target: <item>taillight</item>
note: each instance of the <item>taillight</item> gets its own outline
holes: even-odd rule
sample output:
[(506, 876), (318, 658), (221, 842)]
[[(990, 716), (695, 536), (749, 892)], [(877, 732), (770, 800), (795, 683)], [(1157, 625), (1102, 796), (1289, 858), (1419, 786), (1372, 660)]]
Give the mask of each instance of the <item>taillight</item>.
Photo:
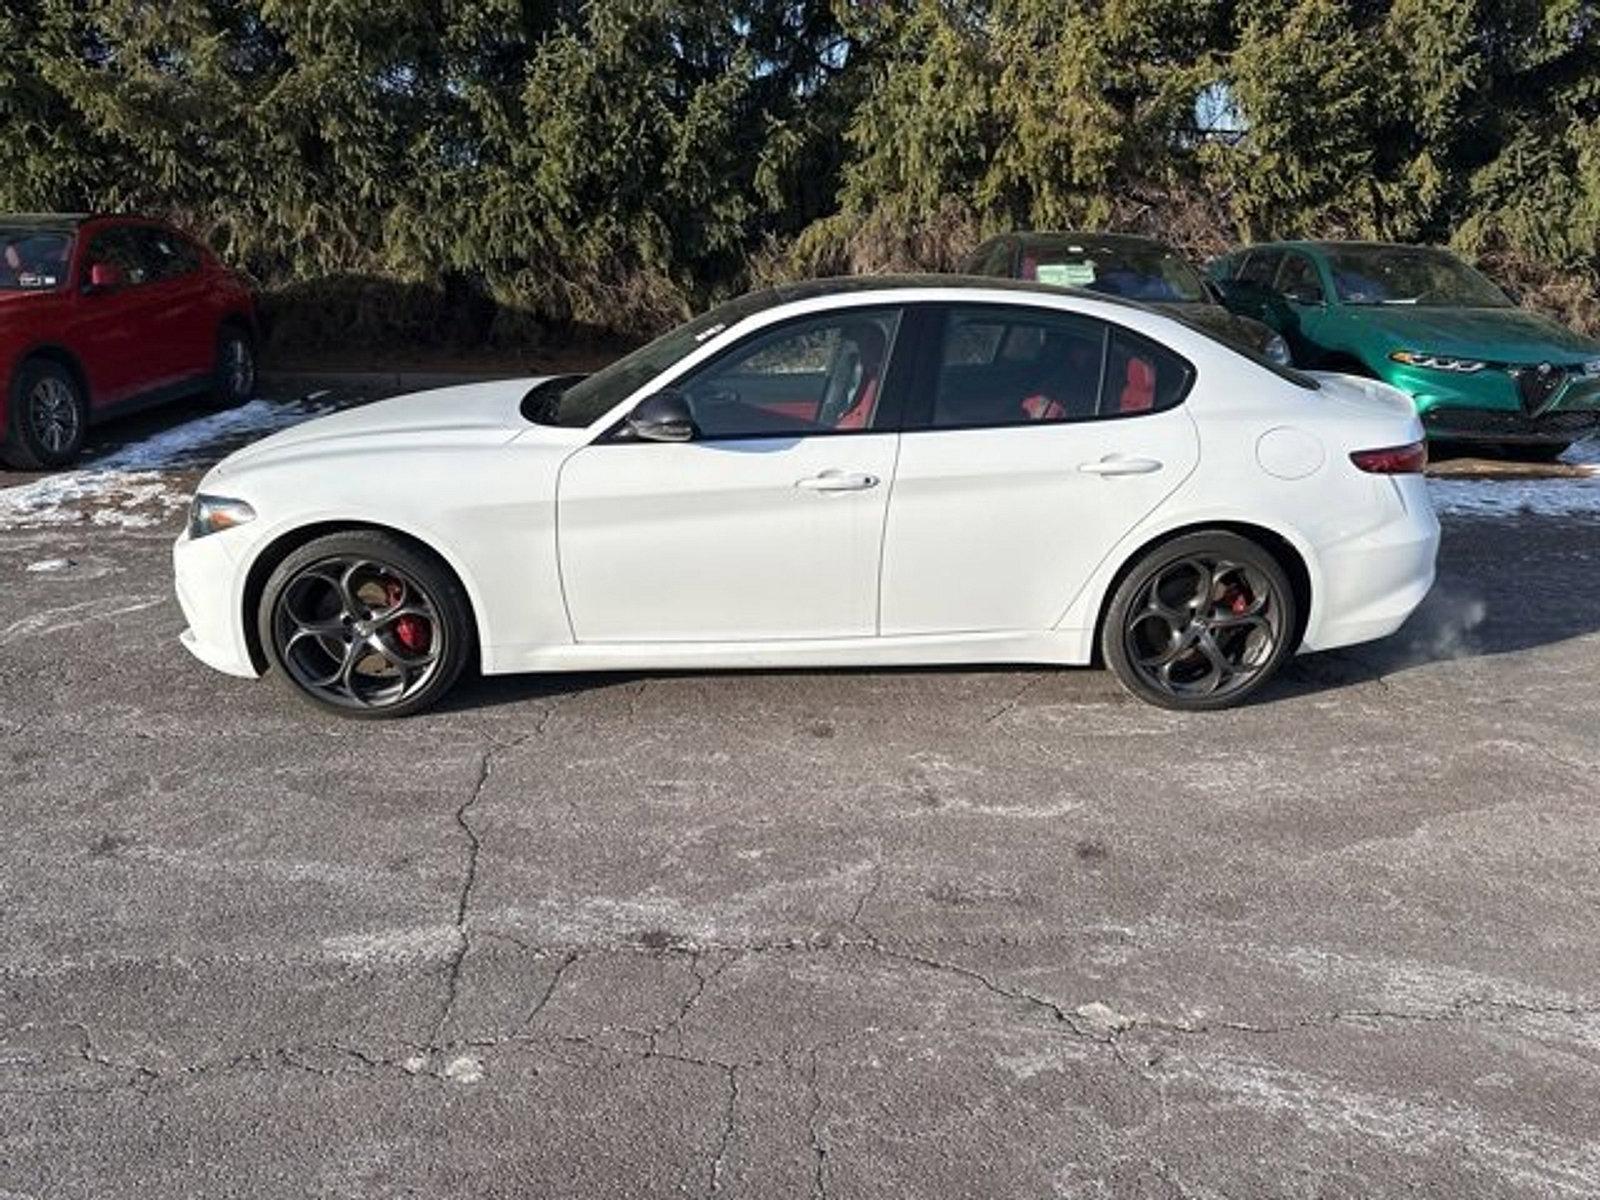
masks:
[(1410, 474), (1423, 472), (1427, 464), (1427, 449), (1424, 440), (1404, 445), (1351, 452), (1351, 462), (1364, 472), (1380, 474)]

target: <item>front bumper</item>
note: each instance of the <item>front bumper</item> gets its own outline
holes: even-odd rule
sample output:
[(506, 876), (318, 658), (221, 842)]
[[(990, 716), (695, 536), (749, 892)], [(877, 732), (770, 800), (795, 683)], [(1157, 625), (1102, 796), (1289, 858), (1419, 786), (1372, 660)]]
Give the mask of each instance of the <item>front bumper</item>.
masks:
[(1556, 411), (1533, 416), (1521, 412), (1447, 407), (1435, 407), (1420, 414), (1429, 438), (1443, 440), (1524, 444), (1563, 444), (1600, 433), (1600, 410)]
[(186, 533), (174, 543), (173, 554), (175, 590), (188, 627), (179, 638), (186, 649), (204, 664), (226, 674), (248, 678), (259, 677), (243, 633), (243, 575), (229, 542), (231, 530), (194, 540)]

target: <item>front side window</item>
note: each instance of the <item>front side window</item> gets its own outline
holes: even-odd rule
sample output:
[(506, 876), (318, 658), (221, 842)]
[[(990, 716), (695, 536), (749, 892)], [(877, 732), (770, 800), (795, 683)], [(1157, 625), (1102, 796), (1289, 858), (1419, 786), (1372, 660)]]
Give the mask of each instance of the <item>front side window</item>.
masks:
[(1292, 253), (1287, 255), (1279, 273), (1276, 290), (1282, 295), (1292, 301), (1303, 304), (1319, 304), (1323, 302), (1324, 296), (1322, 285), (1315, 268), (1309, 258), (1302, 254)]
[(111, 265), (120, 269), (125, 285), (135, 286), (148, 282), (151, 274), (135, 229), (129, 227), (115, 227), (96, 234), (91, 242), (85, 262), (84, 278), (86, 283), (95, 265)]
[(1424, 307), (1511, 307), (1511, 300), (1490, 280), (1447, 251), (1424, 247), (1377, 245), (1332, 246), (1326, 252), (1339, 300), (1352, 305), (1402, 305)]
[(859, 309), (791, 322), (755, 335), (674, 385), (687, 399), (701, 439), (794, 436), (860, 431), (882, 426), (885, 378), (900, 318), (899, 309)]
[(0, 290), (9, 291), (51, 290), (65, 284), (71, 246), (71, 236), (64, 232), (0, 226)]
[(990, 306), (952, 307), (945, 315), (930, 423), (933, 428), (987, 427), (1075, 421), (1160, 411), (1177, 405), (1187, 393), (1193, 371), (1181, 357), (1130, 331), (1087, 316)]
[(1237, 277), (1241, 281), (1270, 288), (1283, 258), (1283, 252), (1274, 250), (1257, 250), (1250, 253)]

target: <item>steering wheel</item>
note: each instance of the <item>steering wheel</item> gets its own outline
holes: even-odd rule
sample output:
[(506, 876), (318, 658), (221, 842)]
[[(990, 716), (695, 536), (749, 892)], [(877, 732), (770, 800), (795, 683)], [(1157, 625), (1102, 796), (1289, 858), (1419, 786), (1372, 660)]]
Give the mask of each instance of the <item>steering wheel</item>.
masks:
[(831, 368), (817, 413), (817, 424), (832, 429), (849, 410), (861, 383), (863, 372), (859, 348), (852, 344), (841, 348)]

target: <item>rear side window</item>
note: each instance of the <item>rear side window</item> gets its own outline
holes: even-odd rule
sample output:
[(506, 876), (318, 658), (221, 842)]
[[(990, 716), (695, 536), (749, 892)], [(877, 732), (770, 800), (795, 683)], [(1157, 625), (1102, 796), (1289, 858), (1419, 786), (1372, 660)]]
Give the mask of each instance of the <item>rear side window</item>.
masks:
[(154, 227), (140, 227), (134, 230), (152, 280), (171, 279), (192, 273), (200, 268), (199, 250), (185, 238), (172, 231)]
[(1146, 338), (1100, 320), (1076, 314), (989, 306), (950, 307), (942, 325), (929, 426), (943, 429), (1056, 423), (1162, 412), (1182, 402), (1194, 373), (1185, 360)]

